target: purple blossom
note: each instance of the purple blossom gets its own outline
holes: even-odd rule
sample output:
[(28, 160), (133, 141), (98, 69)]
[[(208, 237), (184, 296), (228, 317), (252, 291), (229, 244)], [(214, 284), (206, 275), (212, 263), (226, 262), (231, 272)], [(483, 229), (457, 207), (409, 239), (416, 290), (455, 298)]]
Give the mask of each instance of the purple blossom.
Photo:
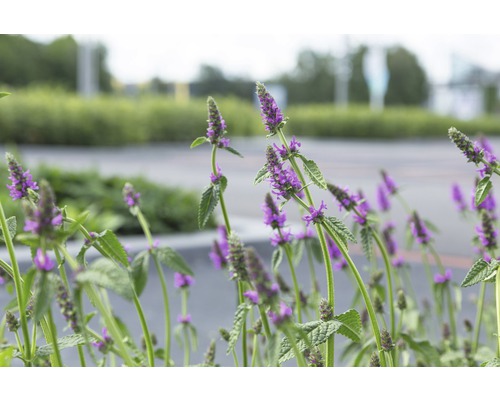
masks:
[(393, 258), (392, 263), (393, 267), (398, 268), (400, 268), (405, 265), (405, 261), (403, 257), (402, 256), (398, 256)]
[(446, 269), (444, 274), (435, 274), (434, 278), (434, 282), (437, 284), (443, 284), (451, 280), (452, 274), (452, 273), (451, 269)]
[(306, 226), (309, 226), (311, 222), (315, 224), (319, 223), (323, 220), (324, 216), (323, 210), (327, 208), (325, 203), (322, 200), (320, 206), (317, 210), (313, 207), (315, 206), (310, 206), (309, 209), (310, 215), (303, 216), (302, 220), (303, 219), (306, 223)]
[(274, 99), (267, 90), (264, 85), (257, 81), (257, 95), (260, 103), (261, 115), (263, 121), (265, 125), (266, 130), (272, 134), (276, 134), (278, 129), (282, 127), (284, 119), (282, 113)]
[(426, 244), (430, 242), (431, 238), (430, 234), (424, 222), (420, 218), (416, 212), (414, 212), (409, 221), (410, 227), (412, 234), (417, 242), (421, 244)]
[(339, 204), (339, 210), (345, 209), (347, 211), (352, 211), (357, 204), (357, 197), (354, 195), (350, 195), (347, 187), (343, 189), (337, 186), (331, 184), (327, 184), (327, 187)]
[(149, 251), (153, 251), (153, 250), (158, 248), (160, 243), (159, 239), (155, 239), (152, 245), (151, 244), (148, 248)]
[(497, 246), (497, 239), (498, 233), (494, 226), (492, 216), (487, 212), (483, 211), (481, 214), (481, 226), (476, 227), (476, 231), (479, 235), (479, 239), (484, 248), (488, 250), (494, 250)]
[(382, 231), (382, 235), (389, 255), (393, 256), (396, 254), (397, 250), (397, 244), (392, 234), (395, 228), (395, 226), (392, 222), (388, 222), (385, 226)]
[(452, 199), (454, 202), (458, 211), (462, 212), (468, 209), (463, 195), (460, 186), (456, 183), (455, 182), (452, 186)]
[(24, 171), (22, 167), (13, 156), (13, 155), (7, 152), (6, 157), (8, 163), (9, 177), (11, 181), (11, 185), (7, 185), (7, 187), (10, 191), (10, 195), (13, 200), (16, 200), (28, 197), (29, 192), (28, 190), (30, 189), (35, 191), (39, 189), (37, 183), (33, 181), (32, 176), (29, 170)]
[(289, 231), (279, 230), (274, 232), (270, 239), (271, 240), (271, 244), (272, 246), (276, 246), (283, 245), (290, 242), (292, 240), (293, 236), (293, 234)]
[(218, 164), (216, 166), (216, 174), (212, 173), (210, 173), (210, 179), (213, 184), (214, 184), (218, 183), (221, 179), (223, 175), (222, 176), (222, 172)]
[(385, 170), (382, 170), (381, 173), (384, 185), (388, 192), (389, 193), (393, 195), (396, 194), (398, 188), (397, 187), (394, 180), (389, 176)]
[(244, 291), (243, 296), (249, 299), (253, 304), (257, 305), (259, 302), (259, 297), (257, 291), (255, 291), (249, 290), (245, 292)]
[(49, 271), (53, 269), (55, 265), (54, 261), (49, 258), (43, 250), (39, 248), (37, 251), (33, 261), (36, 266), (38, 270), (45, 271)]
[(27, 209), (24, 231), (30, 232), (34, 234), (51, 238), (54, 232), (54, 228), (60, 226), (63, 220), (61, 212), (55, 205), (52, 189), (46, 181), (42, 181), (40, 185), (39, 199), (35, 208), (31, 207)]
[(295, 136), (293, 136), (291, 141), (288, 146), (288, 150), (285, 145), (281, 145), (279, 148), (276, 144), (273, 145), (276, 150), (279, 154), (282, 160), (284, 160), (290, 157), (290, 155), (299, 153), (299, 147), (301, 147), (301, 143), (297, 141)]
[(368, 221), (367, 217), (370, 210), (369, 204), (363, 198), (363, 201), (360, 201), (357, 206), (353, 215), (353, 219), (358, 223), (361, 225), (365, 225)]
[(270, 310), (268, 314), (274, 324), (274, 325), (279, 326), (286, 322), (291, 320), (292, 313), (292, 309), (283, 302), (280, 302), (280, 307), (278, 312), (276, 313)]
[(225, 226), (221, 224), (217, 229), (219, 240), (215, 240), (209, 255), (210, 258), (214, 264), (215, 268), (219, 270), (227, 267), (228, 263), (229, 247), (227, 239), (227, 231)]
[(177, 321), (182, 324), (190, 324), (192, 320), (192, 318), (190, 314), (183, 315), (181, 314), (177, 316)]
[(494, 152), (492, 147), (489, 141), (486, 136), (482, 135), (478, 138), (478, 142), (481, 147), (486, 151), (489, 153), (493, 154)]
[(342, 254), (340, 250), (333, 240), (329, 237), (327, 237), (327, 246), (329, 253), (331, 259), (336, 261), (336, 262), (332, 264), (332, 269), (336, 271), (339, 271), (347, 267), (347, 263)]
[(186, 288), (192, 286), (195, 282), (193, 276), (183, 274), (176, 272), (174, 274), (174, 287), (179, 288)]
[(277, 284), (272, 282), (261, 261), (254, 248), (248, 248), (246, 251), (246, 261), (249, 277), (255, 288), (262, 304), (269, 305), (274, 304), (278, 294), (279, 288)]
[(282, 198), (287, 200), (291, 198), (293, 194), (299, 195), (302, 186), (300, 181), (294, 171), (289, 167), (285, 169), (283, 163), (279, 161), (275, 151), (270, 145), (266, 148), (267, 168), (270, 175), (269, 181), (273, 190), (271, 192), (277, 196), (278, 200)]
[(113, 342), (112, 338), (108, 335), (107, 329), (105, 326), (102, 330), (102, 332), (103, 340), (101, 341), (93, 342), (92, 345), (97, 348), (97, 349), (103, 353), (107, 353), (108, 349), (108, 348)]
[(261, 208), (264, 212), (264, 224), (269, 226), (273, 229), (283, 228), (286, 221), (286, 214), (284, 211), (280, 211), (277, 205), (274, 201), (271, 195), (268, 192), (265, 197), (265, 201)]
[(207, 136), (210, 142), (214, 145), (220, 148), (228, 147), (229, 143), (229, 139), (222, 136), (226, 135), (226, 124), (219, 110), (215, 101), (212, 97), (208, 97), (207, 101), (208, 115), (208, 121)]
[(487, 175), (491, 175), (492, 173), (492, 168), (493, 168), (498, 165), (496, 157), (492, 154), (487, 151), (483, 151), (483, 156), (485, 161), (487, 161), (490, 165), (484, 163), (482, 167), (478, 170), (479, 173), (481, 178), (485, 177)]
[(468, 161), (468, 162), (472, 162), (477, 165), (481, 162), (483, 154), (483, 149), (475, 141), (474, 143), (464, 134), (452, 126), (448, 131), (448, 135), (451, 140), (457, 147), (464, 154)]
[(127, 182), (124, 186), (122, 193), (123, 193), (123, 197), (124, 201), (129, 208), (136, 207), (134, 206), (139, 206), (139, 203), (140, 193), (135, 191), (133, 185)]
[(381, 211), (387, 211), (389, 210), (391, 206), (389, 198), (387, 194), (387, 190), (386, 186), (382, 185), (379, 185), (377, 189), (377, 198), (379, 207)]

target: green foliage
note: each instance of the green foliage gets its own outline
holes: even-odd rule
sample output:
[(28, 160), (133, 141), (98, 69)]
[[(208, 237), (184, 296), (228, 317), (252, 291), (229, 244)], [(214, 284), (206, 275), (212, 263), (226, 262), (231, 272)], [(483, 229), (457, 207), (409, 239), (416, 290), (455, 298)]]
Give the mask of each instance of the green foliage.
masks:
[(475, 193), (475, 200), (474, 198), (475, 206), (477, 207), (483, 202), (492, 188), (491, 177), (491, 175), (487, 175), (478, 182)]
[(227, 354), (230, 354), (233, 350), (237, 342), (239, 335), (241, 334), (242, 328), (246, 319), (247, 314), (252, 307), (252, 306), (247, 303), (241, 303), (238, 307), (235, 313), (232, 330), (229, 332), (230, 336), (228, 344)]
[(469, 271), (461, 284), (462, 287), (468, 287), (484, 281), (487, 281), (498, 268), (498, 263), (496, 260), (492, 260), (491, 264), (482, 259), (478, 259), (473, 265)]
[(221, 188), (219, 184), (212, 184), (206, 188), (202, 194), (198, 210), (198, 220), (199, 228), (202, 229), (204, 228), (209, 219), (212, 215), (219, 201), (220, 197), (220, 190)]
[(187, 263), (181, 255), (173, 249), (169, 247), (164, 247), (155, 249), (151, 251), (156, 253), (160, 262), (167, 267), (179, 273), (186, 275), (194, 276), (193, 272)]

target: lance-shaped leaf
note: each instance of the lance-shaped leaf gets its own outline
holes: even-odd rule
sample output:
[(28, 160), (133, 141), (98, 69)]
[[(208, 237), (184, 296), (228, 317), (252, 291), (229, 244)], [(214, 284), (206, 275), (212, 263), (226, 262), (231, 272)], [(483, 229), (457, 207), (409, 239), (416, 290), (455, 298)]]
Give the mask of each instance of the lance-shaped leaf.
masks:
[(150, 262), (150, 258), (149, 251), (145, 250), (137, 255), (134, 259), (131, 264), (131, 275), (135, 290), (138, 296), (141, 295), (147, 283)]
[(208, 221), (219, 201), (220, 197), (220, 185), (216, 184), (207, 187), (202, 194), (201, 199), (199, 206), (198, 213), (198, 220), (199, 228), (203, 229)]
[(327, 186), (326, 181), (321, 171), (317, 165), (313, 160), (309, 160), (300, 154), (299, 156), (303, 162), (304, 170), (308, 176), (314, 184), (322, 189), (326, 190)]
[[(15, 236), (17, 232), (17, 222), (16, 217), (11, 217), (6, 219), (8, 231), (11, 239), (13, 239)], [(5, 240), (4, 233), (0, 225), (0, 240), (5, 242)]]
[[(79, 334), (73, 334), (71, 335), (65, 336), (57, 339), (57, 342), (59, 350), (63, 350), (63, 349), (85, 344), (86, 341), (83, 335)], [(35, 356), (39, 357), (43, 357), (48, 356), (54, 352), (52, 344), (49, 344), (38, 347), (36, 351)], [(94, 343), (95, 339), (92, 338), (89, 340)]]
[(428, 340), (422, 341), (416, 341), (410, 336), (404, 333), (400, 333), (402, 338), (408, 345), (411, 349), (422, 356), (429, 366), (441, 366), (441, 362), (439, 353), (437, 349), (431, 345)]
[(373, 256), (373, 249), (372, 232), (372, 228), (369, 226), (363, 226), (363, 227), (360, 232), (361, 240), (363, 251), (365, 255), (368, 260), (372, 260)]
[(204, 136), (196, 138), (191, 144), (190, 147), (191, 149), (196, 147), (207, 142), (208, 142), (208, 138)]
[(0, 92), (0, 98), (6, 97), (7, 96), (11, 94), (12, 93), (6, 92)]
[(281, 246), (277, 246), (275, 250), (273, 251), (272, 256), (272, 268), (274, 273), (276, 273), (282, 261), (283, 257), (283, 248), (282, 250)]
[(237, 308), (234, 318), (233, 322), (233, 326), (229, 334), (230, 335), (228, 343), (228, 348), (226, 354), (230, 354), (233, 350), (237, 342), (239, 336), (242, 330), (248, 311), (253, 307), (246, 303), (241, 303)]
[(110, 230), (106, 230), (96, 236), (96, 241), (112, 258), (120, 263), (125, 266), (129, 265), (128, 255), (123, 246), (118, 239), (114, 233)]
[(233, 148), (228, 146), (229, 147), (223, 147), (223, 149), (227, 151), (240, 157), (241, 158), (243, 158), (243, 154), (242, 156), (238, 151)]
[(33, 317), (34, 321), (37, 322), (41, 320), (45, 314), (49, 309), (51, 304), (57, 293), (58, 279), (57, 275), (49, 272), (44, 271), (40, 271), (38, 275), (39, 279), (36, 283), (36, 289), (34, 294)]
[(495, 269), (497, 264), (492, 264), (491, 267), (489, 263), (482, 259), (478, 259), (473, 265), (469, 271), (461, 284), (462, 287), (468, 287), (474, 285), (483, 281), (490, 276)]
[(76, 281), (81, 284), (93, 284), (111, 290), (127, 300), (132, 300), (134, 295), (133, 288), (127, 271), (119, 267), (109, 259), (105, 258), (100, 258), (91, 264), (89, 268), (79, 273), (76, 277)]
[(182, 274), (187, 275), (194, 276), (193, 272), (183, 257), (177, 252), (173, 249), (169, 247), (163, 247), (153, 250), (158, 255), (158, 259), (162, 264), (171, 269)]
[(488, 194), (492, 187), (491, 179), (491, 175), (487, 175), (479, 181), (476, 188), (475, 195), (475, 206), (478, 207), (484, 200)]
[(350, 339), (354, 342), (361, 342), (362, 327), (361, 318), (359, 314), (356, 310), (352, 309), (334, 317), (334, 321), (335, 320), (341, 323), (341, 325), (336, 332)]
[(257, 173), (256, 177), (254, 179), (254, 185), (256, 185), (262, 182), (271, 176), (268, 170), (267, 164), (265, 164)]
[(340, 237), (345, 241), (343, 242), (350, 241), (353, 243), (356, 243), (356, 239), (354, 236), (343, 222), (339, 219), (335, 217), (331, 216), (325, 218), (324, 222)]

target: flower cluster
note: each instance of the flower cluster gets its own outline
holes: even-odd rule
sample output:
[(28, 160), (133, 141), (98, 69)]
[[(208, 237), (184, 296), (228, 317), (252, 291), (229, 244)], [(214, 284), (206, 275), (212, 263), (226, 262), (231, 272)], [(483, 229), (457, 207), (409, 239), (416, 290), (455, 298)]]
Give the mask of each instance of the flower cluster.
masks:
[(33, 261), (38, 270), (43, 271), (49, 271), (53, 269), (55, 265), (54, 261), (50, 259), (47, 255), (43, 250), (39, 248), (37, 251)]
[(207, 101), (208, 113), (208, 121), (207, 136), (211, 144), (212, 144), (220, 148), (228, 147), (230, 140), (224, 136), (226, 133), (226, 124), (221, 114), (215, 101), (212, 97), (208, 97)]
[(228, 254), (228, 259), (230, 270), (231, 275), (231, 279), (241, 281), (239, 282), (248, 281), (248, 274), (246, 262), (245, 257), (245, 249), (239, 237), (235, 233), (231, 233), (228, 238), (229, 251)]
[(177, 288), (187, 288), (193, 285), (195, 281), (193, 277), (189, 275), (186, 275), (181, 273), (175, 272), (174, 275), (174, 287)]
[(108, 335), (107, 328), (103, 327), (102, 332), (103, 340), (92, 343), (92, 345), (98, 349), (101, 352), (105, 354), (108, 352), (110, 347), (112, 346), (113, 342), (112, 338)]
[(467, 210), (467, 205), (466, 203), (460, 187), (456, 182), (452, 186), (452, 199), (456, 206), (458, 212), (463, 212)]
[(395, 182), (388, 174), (385, 170), (381, 170), (382, 179), (386, 190), (387, 190), (389, 194), (394, 195), (396, 194), (398, 189), (396, 184)]
[(124, 201), (129, 208), (139, 206), (139, 203), (140, 193), (135, 191), (135, 190), (132, 184), (128, 183), (126, 183), (123, 188), (123, 197)]
[(227, 231), (226, 226), (222, 225), (217, 228), (219, 240), (214, 240), (209, 256), (217, 270), (224, 269), (228, 266), (229, 245), (227, 239)]
[(55, 228), (61, 225), (63, 220), (61, 212), (55, 205), (55, 199), (52, 189), (46, 181), (42, 181), (40, 184), (39, 200), (35, 208), (31, 207), (27, 208), (24, 230), (31, 233), (48, 238), (52, 237)]
[(315, 223), (320, 223), (324, 219), (324, 215), (323, 210), (327, 208), (325, 203), (322, 200), (320, 206), (317, 210), (313, 207), (315, 206), (310, 206), (309, 209), (310, 215), (307, 215), (303, 216), (303, 220), (306, 222), (306, 226), (308, 226), (312, 223), (317, 224)]
[(384, 212), (389, 210), (391, 206), (391, 205), (387, 191), (387, 189), (385, 185), (379, 185), (377, 188), (377, 197), (378, 203), (380, 210)]
[(265, 201), (261, 208), (264, 212), (264, 224), (271, 227), (273, 229), (283, 228), (285, 224), (286, 220), (286, 214), (284, 211), (280, 211), (277, 205), (270, 194), (271, 193), (267, 193), (265, 197)]
[(475, 228), (479, 236), (479, 239), (483, 247), (487, 250), (492, 250), (496, 249), (497, 245), (497, 237), (498, 233), (494, 226), (492, 216), (487, 212), (483, 211), (481, 214), (481, 225)]
[(277, 104), (275, 100), (267, 90), (265, 86), (259, 82), (257, 82), (257, 95), (260, 103), (261, 115), (266, 129), (272, 135), (276, 134), (278, 130), (282, 127), (284, 123), (284, 119), (283, 114)]
[(464, 154), (468, 161), (468, 162), (472, 162), (477, 165), (482, 161), (484, 152), (482, 148), (476, 143), (473, 143), (468, 136), (459, 131), (455, 127), (451, 127), (448, 132), (448, 135), (451, 140), (457, 147)]
[(271, 305), (273, 304), (277, 298), (279, 289), (277, 284), (272, 282), (268, 274), (265, 270), (261, 261), (254, 248), (247, 248), (245, 256), (250, 280), (255, 288), (257, 296), (253, 293), (247, 293), (247, 297), (251, 300), (259, 300), (262, 304)]
[(437, 284), (443, 284), (451, 280), (452, 274), (452, 273), (451, 269), (446, 269), (444, 273), (445, 274), (435, 274), (434, 278), (434, 282)]
[(29, 194), (29, 190), (37, 191), (39, 188), (36, 182), (34, 182), (31, 174), (29, 170), (24, 171), (21, 165), (17, 161), (12, 154), (6, 152), (6, 157), (8, 165), (9, 174), (9, 178), (11, 181), (11, 185), (7, 185), (7, 187), (10, 191), (10, 195), (13, 200), (18, 200), (23, 198), (27, 198)]
[(339, 210), (345, 209), (347, 211), (352, 211), (357, 205), (357, 199), (355, 195), (350, 195), (347, 188), (343, 189), (335, 185), (331, 184), (327, 184), (328, 189), (335, 198), (339, 204)]
[(392, 258), (392, 265), (397, 268), (404, 265), (404, 259), (400, 256), (397, 255), (398, 251), (398, 246), (396, 241), (393, 236), (395, 228), (394, 222), (387, 222), (382, 230), (382, 236), (388, 253)]
[(280, 302), (279, 311), (275, 312), (271, 310), (268, 314), (272, 321), (274, 325), (278, 327), (291, 320), (292, 313), (292, 309), (283, 302)]
[(285, 160), (289, 158), (293, 155), (295, 155), (299, 153), (299, 147), (301, 147), (301, 143), (297, 141), (295, 136), (293, 136), (287, 148), (285, 145), (283, 145), (279, 147), (275, 144), (273, 145), (276, 150), (279, 154), (282, 160)]
[(79, 333), (81, 331), (80, 327), (78, 323), (77, 312), (74, 304), (70, 297), (68, 292), (65, 286), (61, 283), (58, 287), (57, 294), (57, 302), (65, 319), (69, 324), (71, 328), (75, 333)]
[(182, 315), (181, 313), (179, 316), (178, 314), (177, 321), (178, 323), (186, 325), (191, 323), (192, 322), (192, 318), (190, 314)]
[(269, 181), (272, 187), (272, 193), (277, 196), (278, 200), (283, 199), (288, 200), (295, 194), (300, 195), (302, 185), (295, 172), (290, 167), (286, 168), (284, 167), (284, 163), (280, 161), (274, 149), (269, 145), (266, 150), (267, 168), (270, 176)]
[(415, 211), (410, 218), (409, 223), (412, 234), (417, 242), (421, 244), (427, 244), (431, 241), (431, 236), (424, 222), (420, 218), (417, 212)]
[(223, 175), (221, 170), (218, 164), (216, 166), (216, 173), (212, 172), (210, 174), (210, 179), (212, 183), (213, 184), (217, 184), (222, 179)]
[(291, 242), (293, 235), (290, 231), (278, 230), (273, 233), (270, 239), (271, 243), (271, 245), (275, 247), (278, 246)]

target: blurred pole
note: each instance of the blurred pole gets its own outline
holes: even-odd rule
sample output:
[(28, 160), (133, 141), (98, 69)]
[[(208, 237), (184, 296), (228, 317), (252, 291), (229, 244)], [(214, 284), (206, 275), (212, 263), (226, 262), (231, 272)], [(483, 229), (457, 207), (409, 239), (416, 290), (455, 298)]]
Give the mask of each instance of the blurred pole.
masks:
[(189, 102), (190, 98), (190, 88), (189, 83), (183, 82), (176, 82), (175, 85), (175, 98), (176, 102), (182, 103), (186, 103)]
[(335, 66), (335, 70), (336, 78), (334, 98), (335, 98), (335, 104), (340, 107), (347, 107), (349, 99), (349, 80), (351, 76), (350, 44), (349, 35), (343, 35), (343, 39), (342, 50)]
[(373, 111), (381, 111), (384, 107), (384, 100), (388, 85), (389, 79), (389, 71), (387, 65), (387, 52), (385, 48), (381, 47), (371, 47), (364, 56), (363, 63), (363, 72), (369, 88), (370, 96), (370, 106)]
[(98, 93), (98, 60), (95, 43), (90, 36), (86, 35), (79, 38), (78, 42), (77, 69), (77, 90), (80, 95), (86, 98), (90, 98), (94, 96)]

